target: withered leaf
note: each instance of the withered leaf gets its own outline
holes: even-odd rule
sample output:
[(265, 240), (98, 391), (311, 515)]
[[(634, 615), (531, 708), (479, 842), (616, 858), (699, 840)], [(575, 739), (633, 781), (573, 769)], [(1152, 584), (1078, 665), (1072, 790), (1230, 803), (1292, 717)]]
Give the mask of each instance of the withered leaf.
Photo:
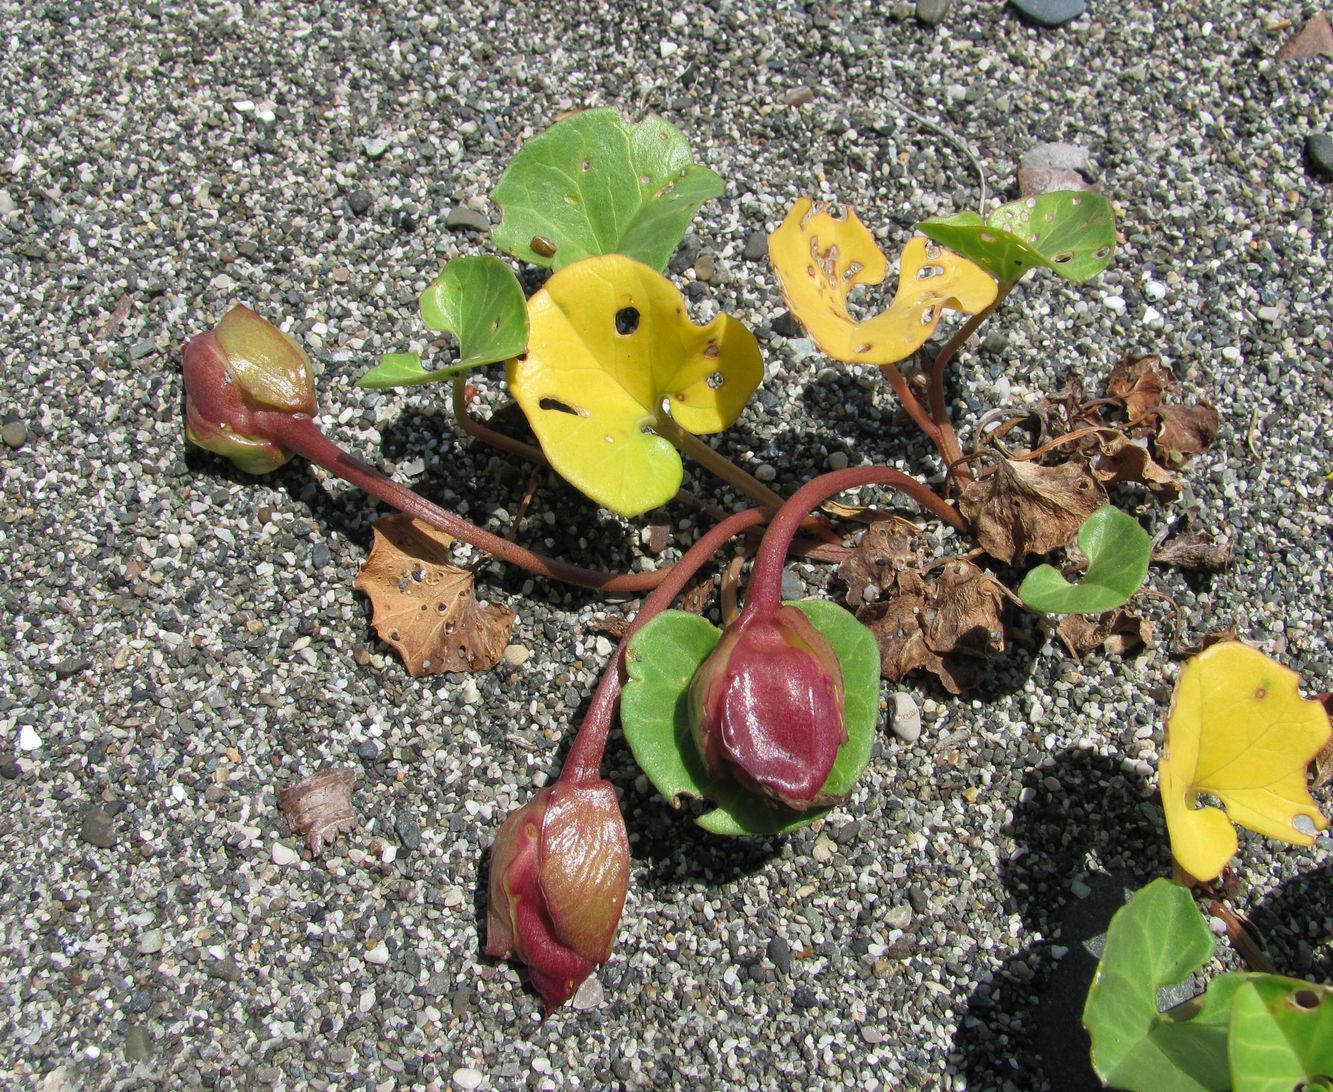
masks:
[(920, 590), (919, 578), (913, 586), (901, 587), (903, 578), (919, 572), (922, 558), (911, 543), (921, 533), (914, 523), (895, 517), (876, 521), (870, 525), (852, 554), (838, 566), (837, 575), (847, 586), (846, 603), (855, 609), (867, 601), (867, 589), (875, 589), (877, 594), (869, 595), (870, 600), (885, 599), (901, 592), (914, 593)]
[(1157, 369), (1161, 362), (1160, 357), (1153, 355), (1125, 357), (1116, 363), (1107, 379), (1106, 390), (1107, 397), (1116, 398), (1122, 401), (1131, 420), (1138, 418), (1160, 406), (1168, 389), (1174, 384), (1171, 377), (1162, 375)]
[(1082, 615), (1067, 615), (1056, 628), (1057, 635), (1075, 659), (1101, 648), (1112, 653), (1122, 655), (1137, 647), (1151, 644), (1154, 630), (1151, 622), (1124, 609), (1120, 609), (1095, 619)]
[[(1206, 403), (1184, 406), (1166, 404), (1165, 395), (1178, 392), (1178, 385), (1168, 371), (1159, 369), (1162, 360), (1155, 356), (1125, 357), (1114, 366), (1107, 382), (1106, 396), (1121, 400), (1132, 422), (1155, 413), (1157, 422), (1154, 444), (1159, 461), (1169, 467), (1181, 467), (1192, 457), (1201, 453), (1211, 444), (1221, 425), (1216, 409)], [(1153, 431), (1146, 422), (1141, 421), (1132, 429), (1136, 435), (1148, 435)]]
[(1219, 432), (1220, 419), (1216, 410), (1206, 402), (1190, 406), (1165, 405), (1158, 407), (1159, 425), (1154, 442), (1159, 458), (1171, 467), (1183, 466), (1192, 457), (1205, 451)]
[(874, 633), (880, 649), (882, 677), (894, 682), (900, 681), (912, 671), (923, 667), (939, 675), (943, 667), (941, 659), (926, 646), (920, 618), (925, 608), (925, 595), (902, 595), (892, 599), (865, 604), (856, 613), (857, 618)]
[(1298, 32), (1288, 39), (1279, 49), (1276, 56), (1279, 61), (1298, 59), (1308, 59), (1323, 54), (1333, 54), (1333, 26), (1324, 12), (1318, 12), (1303, 25)]
[(1180, 488), (1173, 473), (1156, 462), (1144, 444), (1135, 442), (1123, 436), (1100, 439), (1100, 452), (1091, 459), (1090, 468), (1099, 481), (1108, 486), (1127, 482), (1145, 485), (1156, 498), (1165, 503), (1170, 503), (1180, 496)]
[(303, 836), (313, 856), (319, 856), (325, 844), (331, 844), (338, 834), (352, 829), (357, 825), (351, 797), (355, 779), (355, 772), (348, 768), (327, 767), (314, 775), (278, 793), (277, 802), (292, 831)]
[(1189, 570), (1202, 570), (1212, 572), (1220, 572), (1230, 567), (1234, 560), (1234, 544), (1230, 542), (1216, 543), (1206, 532), (1184, 532), (1153, 551), (1152, 560), (1157, 563)]
[(1084, 520), (1107, 501), (1104, 491), (1081, 459), (1048, 468), (1031, 462), (1016, 462), (997, 456), (994, 472), (965, 486), (959, 500), (959, 508), (971, 522), (981, 545), (992, 556), (1011, 565), (1022, 565), (1028, 557), (1044, 555), (1071, 542)]
[(513, 612), (496, 602), (481, 606), (474, 597), (474, 574), (449, 563), (450, 536), (404, 514), (395, 514), (375, 521), (373, 547), (354, 584), (371, 599), (373, 610), (372, 622), (379, 636), (398, 651), (412, 677), (493, 668), (499, 661), (516, 617)]

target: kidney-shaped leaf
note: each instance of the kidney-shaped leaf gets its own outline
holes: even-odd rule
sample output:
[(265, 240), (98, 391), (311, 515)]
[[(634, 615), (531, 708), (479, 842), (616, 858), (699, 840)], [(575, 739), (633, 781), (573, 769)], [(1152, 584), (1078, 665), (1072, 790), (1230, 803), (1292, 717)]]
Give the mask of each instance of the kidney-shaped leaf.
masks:
[(479, 366), (506, 360), (523, 351), (528, 337), (528, 319), (523, 291), (510, 267), (494, 256), (471, 256), (450, 261), (420, 296), (420, 312), (428, 328), (453, 334), (459, 342), (459, 359), (447, 368), (424, 370), (418, 353), (386, 353), (378, 366), (367, 372), (357, 383), (364, 388), (404, 386), (450, 379)]
[(682, 296), (670, 282), (649, 267), (618, 254), (587, 259), (554, 274), (529, 302), (530, 336), (527, 353), (508, 363), (508, 383), (554, 469), (589, 497), (623, 516), (634, 516), (672, 499), (683, 476), (680, 456), (669, 441), (657, 433), (667, 400), (673, 422), (693, 434), (717, 432), (733, 422), (762, 378), (764, 368), (756, 340), (744, 324), (724, 314), (702, 327), (689, 321)]
[(1210, 959), (1215, 944), (1187, 888), (1158, 878), (1142, 889), (1111, 920), (1099, 965), (1087, 998), (1082, 1020), (1092, 1039), (1092, 1063), (1097, 1075), (1110, 1086), (1135, 1092), (1222, 1092), (1230, 1088), (1227, 1057), (1227, 1037), (1231, 998), (1244, 976), (1223, 974), (1213, 980), (1205, 994), (1166, 1014), (1158, 1011), (1158, 989), (1181, 982)]
[(1152, 545), (1150, 536), (1134, 518), (1107, 504), (1093, 512), (1082, 524), (1078, 533), (1078, 545), (1090, 563), (1081, 582), (1073, 584), (1051, 565), (1041, 565), (1028, 572), (1018, 590), (1018, 596), (1032, 609), (1049, 613), (1099, 614), (1124, 604), (1140, 586), (1147, 572)]
[[(621, 724), (638, 764), (663, 797), (677, 808), (681, 796), (710, 799), (717, 806), (698, 819), (699, 826), (720, 835), (751, 835), (776, 833), (804, 826), (831, 810), (820, 806), (799, 814), (743, 789), (734, 781), (710, 778), (695, 746), (689, 724), (687, 690), (696, 670), (720, 639), (720, 631), (698, 616), (680, 611), (666, 611), (646, 625), (629, 643), (626, 661), (629, 678), (621, 699)], [(837, 653), (844, 675), (847, 740), (839, 749), (832, 769), (820, 792), (841, 797), (850, 792), (870, 759), (878, 710), (879, 657), (874, 635), (845, 610), (825, 601), (809, 600), (792, 604), (804, 612)]]
[(1288, 1092), (1299, 1087), (1313, 1088), (1317, 1079), (1322, 1078), (1326, 1087), (1333, 1087), (1333, 987), (1271, 975), (1249, 975), (1233, 999), (1228, 1048), (1234, 1087), (1249, 1092)]
[(849, 207), (840, 218), (832, 215), (828, 205), (801, 198), (769, 240), (770, 256), (789, 310), (803, 324), (823, 353), (848, 363), (890, 364), (907, 358), (931, 337), (945, 308), (975, 313), (990, 305), (998, 292), (995, 280), (971, 262), (920, 236), (910, 239), (901, 253), (898, 291), (887, 311), (861, 322), (848, 310), (848, 296), (856, 286), (881, 284), (887, 273), (887, 260), (870, 233)]
[(659, 270), (664, 268), (702, 202), (722, 194), (723, 182), (716, 173), (694, 162), (688, 143), (678, 129), (654, 115), (630, 127), (614, 109), (594, 109), (571, 115), (522, 145), (492, 195), (504, 216), (492, 234), (498, 247), (522, 259), (554, 270), (590, 256), (621, 252)]
[(1006, 284), (1019, 280), (1031, 267), (1046, 267), (1075, 282), (1087, 281), (1109, 266), (1116, 242), (1114, 216), (1110, 202), (1103, 196), (1083, 191), (1059, 191), (1020, 199), (1001, 206), (984, 219), (977, 212), (966, 211), (949, 218), (934, 218), (916, 225), (927, 236), (969, 258)]
[[(1160, 763), (1160, 788), (1173, 855), (1183, 871), (1203, 882), (1217, 877), (1238, 847), (1233, 823), (1292, 844), (1309, 845), (1328, 823), (1307, 791), (1307, 768), (1330, 737), (1330, 721), (1320, 702), (1299, 696), (1299, 675), (1254, 649), (1235, 641), (1216, 644), (1189, 660), (1181, 671), (1166, 722), (1166, 738)], [(1216, 796), (1227, 810), (1196, 806), (1201, 792)]]

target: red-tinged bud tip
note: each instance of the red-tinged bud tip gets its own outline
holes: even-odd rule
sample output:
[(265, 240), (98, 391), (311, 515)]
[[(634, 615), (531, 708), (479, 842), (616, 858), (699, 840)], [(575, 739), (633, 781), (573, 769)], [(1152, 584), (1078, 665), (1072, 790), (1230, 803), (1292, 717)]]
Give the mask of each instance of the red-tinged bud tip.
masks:
[(627, 835), (613, 787), (601, 780), (586, 786), (560, 782), (539, 791), (531, 801), (509, 816), (497, 834), (491, 856), (486, 954), (495, 957), (515, 957), (527, 965), (533, 985), (544, 998), (548, 1014), (569, 998), (597, 964), (608, 958), (627, 892), (629, 855)]
[(313, 375), (307, 355), (293, 340), (249, 309), (238, 305), (229, 311), (216, 328), (191, 340), (183, 351), (183, 371), (186, 394), (187, 438), (194, 444), (227, 457), (242, 469), (257, 474), (274, 470), (290, 459), (290, 454), (263, 434), (252, 414), (257, 410), (312, 414), (316, 408)]
[(689, 689), (689, 711), (694, 740), (712, 778), (731, 777), (747, 788), (770, 797), (801, 813), (813, 804), (834, 802), (820, 792), (847, 737), (843, 711), (844, 687), (841, 666), (831, 646), (799, 609), (786, 605), (768, 615), (745, 612), (727, 628), (715, 649), (698, 669)]

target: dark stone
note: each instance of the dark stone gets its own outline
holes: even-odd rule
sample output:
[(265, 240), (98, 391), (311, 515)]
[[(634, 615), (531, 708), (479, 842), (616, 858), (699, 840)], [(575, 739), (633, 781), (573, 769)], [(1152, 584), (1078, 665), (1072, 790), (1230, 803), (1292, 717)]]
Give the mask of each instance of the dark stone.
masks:
[(331, 552), (325, 543), (321, 542), (315, 544), (312, 549), (311, 556), (312, 565), (317, 569), (322, 569), (328, 566), (331, 562)]
[(372, 761), (379, 755), (379, 747), (374, 741), (366, 740), (356, 746), (356, 753), (359, 758), (365, 761)]
[(761, 261), (768, 255), (768, 234), (760, 229), (752, 232), (745, 242), (742, 252), (742, 259), (749, 261)]
[(793, 994), (793, 1005), (798, 1009), (807, 1010), (817, 1006), (818, 1000), (813, 990), (809, 987), (804, 986), (796, 989)]
[(258, 252), (258, 245), (252, 240), (247, 239), (237, 240), (235, 245), (238, 255), (245, 258), (250, 259), (254, 258)]
[(0, 762), (0, 776), (7, 780), (15, 780), (19, 777), (21, 772), (17, 763), (12, 757)]
[(449, 210), (445, 220), (446, 227), (456, 230), (469, 230), (481, 232), (488, 232), (491, 226), (488, 217), (466, 206), (455, 206)]
[(766, 952), (768, 958), (779, 972), (785, 975), (790, 975), (792, 971), (792, 958), (790, 948), (787, 942), (781, 936), (774, 936), (768, 942)]
[(18, 449), (27, 441), (29, 433), (26, 424), (21, 421), (11, 421), (4, 424), (0, 431), (0, 436), (6, 446), (12, 449)]
[(67, 679), (92, 667), (92, 660), (85, 656), (73, 656), (60, 661), (53, 665), (53, 671), (57, 679), (62, 680)]
[(1046, 28), (1057, 28), (1071, 21), (1084, 13), (1087, 8), (1086, 0), (1009, 0), (1011, 6), (1030, 22)]
[(1312, 173), (1327, 178), (1333, 178), (1333, 138), (1324, 133), (1311, 133), (1306, 139), (1306, 151)]
[(117, 841), (113, 819), (99, 806), (90, 806), (84, 811), (80, 833), (81, 840), (100, 848), (113, 848)]
[(368, 191), (362, 188), (352, 191), (347, 198), (348, 206), (353, 214), (359, 216), (364, 214), (371, 208), (372, 198)]
[(774, 333), (787, 338), (793, 338), (802, 336), (804, 332), (800, 324), (790, 312), (785, 312), (772, 322), (772, 326)]
[(929, 904), (927, 894), (918, 886), (911, 886), (908, 891), (908, 900), (914, 912), (919, 915), (924, 913), (927, 909)]
[(132, 1062), (147, 1060), (152, 1054), (152, 1045), (147, 1029), (140, 1023), (131, 1023), (126, 1030), (124, 1052), (127, 1061)]
[(411, 852), (418, 850), (421, 844), (421, 834), (419, 825), (408, 813), (401, 811), (396, 814), (394, 821), (394, 828), (398, 838), (401, 849)]
[(241, 977), (241, 970), (232, 958), (226, 957), (220, 959), (212, 959), (206, 962), (205, 971), (211, 977), (233, 983), (239, 981)]

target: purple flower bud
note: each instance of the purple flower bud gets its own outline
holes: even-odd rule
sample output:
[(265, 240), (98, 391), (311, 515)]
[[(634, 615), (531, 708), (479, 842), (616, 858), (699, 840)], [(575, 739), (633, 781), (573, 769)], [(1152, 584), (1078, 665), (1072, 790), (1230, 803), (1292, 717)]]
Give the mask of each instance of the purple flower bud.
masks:
[(486, 954), (495, 957), (515, 957), (527, 965), (532, 983), (545, 1000), (548, 1014), (569, 998), (597, 964), (606, 961), (627, 893), (629, 852), (625, 827), (613, 787), (605, 780), (582, 786), (558, 781), (508, 817), (497, 834), (491, 856)]
[(316, 405), (313, 376), (308, 356), (297, 343), (247, 307), (234, 306), (214, 329), (189, 341), (182, 354), (186, 401), (186, 436), (192, 443), (226, 457), (247, 472), (258, 474), (274, 470), (290, 459), (290, 453), (267, 437), (252, 415), (259, 409), (294, 414), (313, 414)]
[(820, 792), (847, 737), (843, 711), (844, 685), (840, 663), (832, 647), (798, 608), (783, 605), (773, 612), (744, 611), (726, 630), (713, 652), (698, 668), (689, 688), (689, 711), (694, 740), (712, 778), (731, 777), (750, 790), (766, 795), (801, 813), (813, 804), (834, 802)]

